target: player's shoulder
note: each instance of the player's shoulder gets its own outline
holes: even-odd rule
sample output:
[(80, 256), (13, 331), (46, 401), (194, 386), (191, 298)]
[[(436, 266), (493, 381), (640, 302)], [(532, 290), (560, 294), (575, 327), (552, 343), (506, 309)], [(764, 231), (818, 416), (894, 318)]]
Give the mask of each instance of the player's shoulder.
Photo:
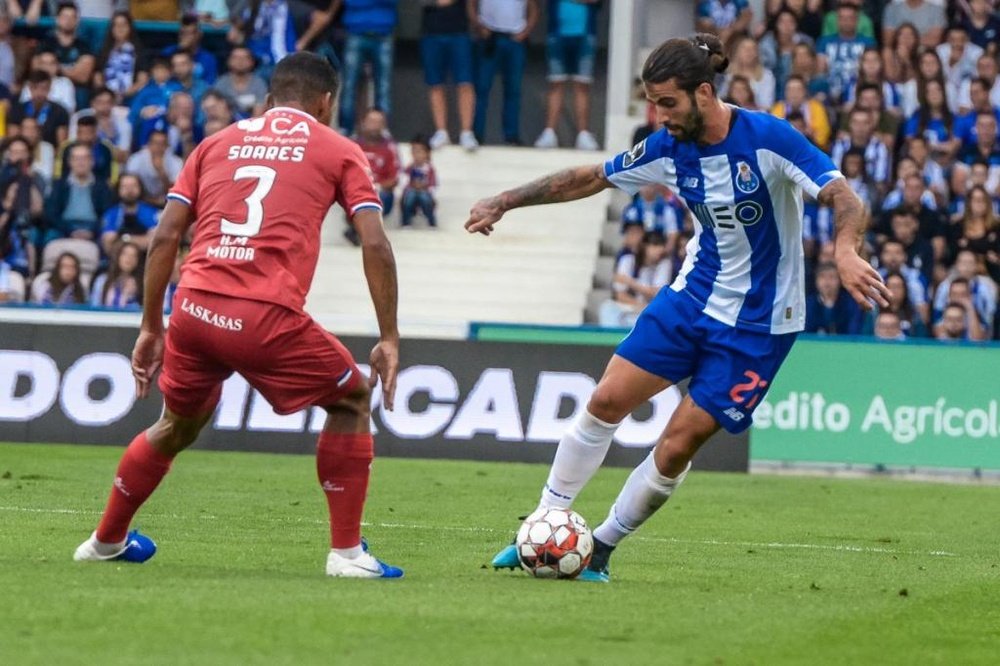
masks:
[(666, 157), (672, 157), (676, 143), (674, 139), (665, 128), (661, 128), (638, 142), (629, 150), (616, 156), (613, 160), (615, 164), (616, 170), (626, 169), (639, 166)]
[(734, 112), (739, 114), (739, 124), (736, 129), (738, 137), (759, 148), (766, 148), (778, 152), (784, 152), (793, 147), (801, 144), (804, 138), (786, 119), (777, 117), (766, 111), (758, 111), (734, 107)]

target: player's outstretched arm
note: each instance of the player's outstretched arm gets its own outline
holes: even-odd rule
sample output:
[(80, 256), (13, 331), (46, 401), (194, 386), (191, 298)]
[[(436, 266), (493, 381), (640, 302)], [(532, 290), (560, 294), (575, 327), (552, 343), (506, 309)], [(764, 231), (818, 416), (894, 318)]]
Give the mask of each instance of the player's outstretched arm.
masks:
[(858, 254), (865, 230), (865, 214), (862, 202), (850, 188), (845, 179), (839, 178), (825, 185), (819, 194), (818, 201), (823, 205), (830, 206), (834, 210), (835, 233), (835, 259), (842, 284), (860, 306), (865, 310), (872, 310), (872, 301), (883, 307), (888, 307), (889, 291), (878, 272)]
[(399, 362), (399, 335), (397, 323), (397, 312), (398, 292), (396, 266), (392, 249), (384, 230), (380, 211), (374, 208), (362, 208), (354, 215), (353, 222), (361, 240), (364, 270), (375, 309), (380, 331), (380, 339), (371, 352), (370, 362), (373, 372), (369, 382), (374, 387), (376, 378), (382, 380), (382, 403), (387, 409), (392, 410), (396, 378)]
[(563, 170), (537, 179), (519, 187), (479, 201), (470, 209), (470, 216), (464, 227), (471, 233), (481, 233), (487, 236), (493, 231), (493, 227), (507, 211), (521, 207), (576, 200), (588, 197), (612, 186), (605, 176), (603, 164)]
[(148, 250), (145, 270), (142, 327), (132, 355), (132, 368), (135, 379), (138, 397), (144, 398), (148, 395), (151, 383), (162, 361), (164, 339), (163, 316), (165, 291), (172, 273), (181, 241), (190, 223), (190, 206), (175, 199), (170, 199), (153, 234)]

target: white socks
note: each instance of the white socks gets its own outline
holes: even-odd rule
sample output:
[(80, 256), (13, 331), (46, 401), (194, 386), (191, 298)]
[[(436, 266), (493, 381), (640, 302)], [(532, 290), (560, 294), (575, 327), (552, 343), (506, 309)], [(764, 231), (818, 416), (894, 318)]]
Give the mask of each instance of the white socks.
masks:
[(610, 424), (603, 422), (584, 410), (561, 439), (540, 499), (539, 508), (569, 508), (578, 494), (601, 465), (608, 451), (614, 434), (620, 424)]
[(635, 531), (667, 501), (677, 487), (684, 479), (691, 466), (690, 462), (685, 470), (675, 478), (666, 477), (659, 473), (653, 458), (653, 452), (631, 473), (604, 522), (594, 530), (594, 538), (614, 547), (626, 536)]
[(331, 551), (346, 559), (356, 559), (362, 554), (363, 550), (362, 546), (359, 544), (353, 547), (344, 549), (332, 548)]

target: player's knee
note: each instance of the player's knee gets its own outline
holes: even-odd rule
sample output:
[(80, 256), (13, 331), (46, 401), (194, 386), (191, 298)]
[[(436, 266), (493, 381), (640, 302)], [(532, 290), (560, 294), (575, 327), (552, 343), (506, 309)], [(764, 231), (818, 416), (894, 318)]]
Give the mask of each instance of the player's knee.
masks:
[(587, 408), (590, 414), (607, 423), (619, 423), (629, 411), (627, 407), (623, 405), (620, 399), (615, 395), (613, 391), (604, 386), (599, 384), (589, 400)]
[(147, 436), (150, 442), (155, 448), (168, 455), (176, 455), (193, 443), (197, 437), (204, 423), (203, 419), (191, 419), (165, 413), (147, 432)]
[(328, 413), (346, 412), (353, 416), (361, 418), (366, 418), (370, 416), (371, 394), (371, 390), (366, 382), (362, 381), (349, 393), (333, 404), (326, 407)]

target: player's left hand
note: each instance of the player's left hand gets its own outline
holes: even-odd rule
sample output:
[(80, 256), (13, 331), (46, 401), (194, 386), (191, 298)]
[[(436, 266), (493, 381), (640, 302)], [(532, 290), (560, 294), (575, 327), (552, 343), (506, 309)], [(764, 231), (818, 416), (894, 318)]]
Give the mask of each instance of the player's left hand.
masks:
[(381, 339), (372, 350), (369, 361), (372, 371), (369, 381), (370, 388), (374, 388), (379, 379), (382, 383), (382, 404), (389, 412), (393, 410), (394, 395), (399, 362), (399, 339), (393, 340)]
[(849, 293), (863, 310), (868, 311), (873, 309), (872, 300), (881, 307), (888, 308), (890, 292), (877, 270), (864, 260), (856, 252), (852, 252), (836, 259), (836, 264), (842, 285)]
[(146, 398), (149, 394), (152, 381), (160, 367), (162, 363), (164, 348), (164, 335), (162, 331), (158, 332), (143, 330), (139, 335), (132, 353), (132, 361), (131, 365), (136, 384), (136, 393), (139, 398)]
[(496, 196), (485, 199), (483, 199), (475, 203), (471, 209), (469, 218), (465, 224), (465, 228), (471, 233), (480, 233), (487, 236), (492, 233), (494, 225), (501, 219), (505, 212), (500, 202), (499, 197)]

